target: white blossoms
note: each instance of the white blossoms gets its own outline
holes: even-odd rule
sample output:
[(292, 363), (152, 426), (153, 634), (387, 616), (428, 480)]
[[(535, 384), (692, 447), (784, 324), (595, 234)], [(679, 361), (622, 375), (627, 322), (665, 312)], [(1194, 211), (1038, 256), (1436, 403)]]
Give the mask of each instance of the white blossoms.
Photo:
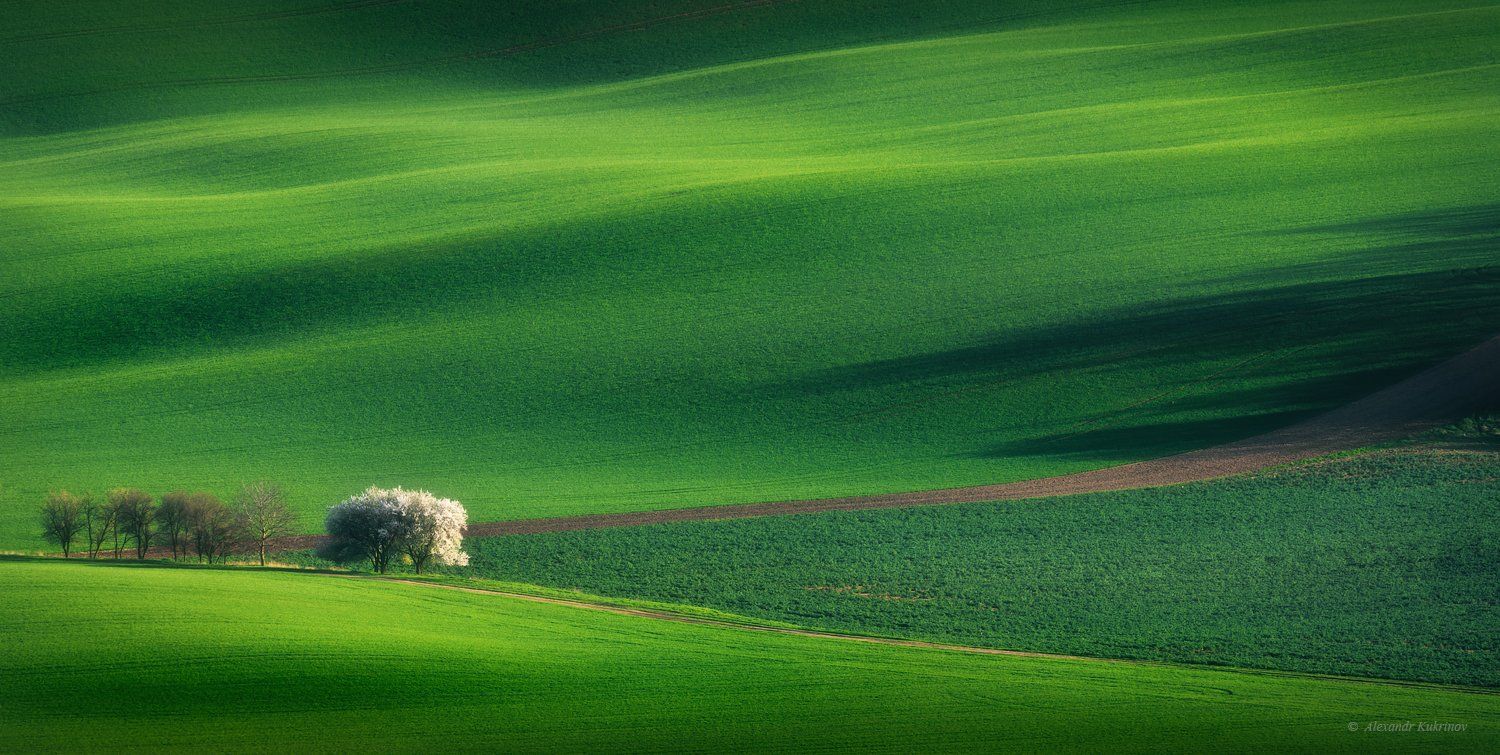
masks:
[(461, 548), (467, 517), (466, 511), (457, 501), (436, 497), (426, 491), (409, 491), (401, 488), (383, 489), (373, 487), (330, 508), (325, 524), (330, 537), (323, 549), (323, 554), (337, 561), (369, 560), (376, 571), (384, 573), (394, 557), (405, 555), (419, 574), (430, 560), (440, 564), (460, 566), (468, 564), (468, 556)]

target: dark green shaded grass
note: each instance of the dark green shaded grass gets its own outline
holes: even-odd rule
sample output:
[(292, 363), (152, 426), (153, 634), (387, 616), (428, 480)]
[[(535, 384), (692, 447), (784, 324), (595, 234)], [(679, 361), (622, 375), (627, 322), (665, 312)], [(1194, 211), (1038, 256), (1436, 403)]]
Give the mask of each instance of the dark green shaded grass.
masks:
[[(963, 0), (929, 8), (897, 0), (769, 3), (638, 0), (562, 3), (529, 0), (498, 5), (477, 0), (446, 0), (442, 2), (341, 3), (336, 0), (268, 0), (226, 8), (202, 2), (160, 3), (79, 0), (62, 13), (45, 3), (18, 2), (5, 9), (10, 26), (0, 37), (17, 52), (7, 59), (6, 125), (21, 132), (41, 133), (193, 113), (316, 103), (327, 96), (330, 82), (347, 97), (378, 97), (404, 91), (416, 103), (481, 90), (530, 94), (564, 87), (634, 79), (780, 55), (999, 28), (1018, 28), (1062, 21), (1108, 2), (1082, 2), (1059, 8), (1038, 0), (1012, 0), (1001, 5)], [(237, 41), (233, 52), (216, 47), (228, 37)], [(517, 46), (537, 46), (518, 55)]]
[[(0, 548), (37, 548), (33, 511), (49, 488), (207, 489), (226, 495), (244, 479), (281, 480), (312, 531), (328, 505), (372, 483), (426, 487), (461, 500), (482, 520), (910, 490), (1064, 474), (1234, 440), (1346, 402), (1474, 345), (1498, 329), (1495, 47), (1500, 11), (1457, 3), (1145, 3), (784, 3), (583, 39), (518, 55), (411, 67), (466, 50), (722, 4), (718, 3), (398, 3), (313, 13), (309, 3), (258, 3), (233, 11), (189, 1), (146, 14), (145, 4), (5, 5), (15, 54), (0, 59), (0, 87), (33, 100), (0, 103), (0, 307)], [(171, 83), (275, 73), (317, 76), (253, 83)]]
[(1463, 449), (1422, 447), (1375, 452), (1241, 478), (1167, 488), (1022, 502), (783, 517), (471, 540), (471, 573), (612, 595), (686, 603), (841, 630), (1046, 652), (1231, 665), (1486, 685), (1500, 685), (1500, 652), (1492, 630), (1500, 621), (1500, 510), (1500, 454), (1493, 440)]
[[(8, 748), (29, 752), (97, 748), (127, 751), (198, 750), (392, 751), (469, 750), (543, 751), (659, 750), (1092, 751), (1303, 749), (1327, 752), (1404, 750), (1484, 751), (1495, 747), (1500, 718), (1495, 696), (1437, 688), (1121, 664), (965, 655), (695, 626), (428, 588), (305, 574), (0, 561), (0, 679), (0, 724)], [(1410, 720), (1465, 723), (1464, 732), (1349, 733), (1349, 722)]]

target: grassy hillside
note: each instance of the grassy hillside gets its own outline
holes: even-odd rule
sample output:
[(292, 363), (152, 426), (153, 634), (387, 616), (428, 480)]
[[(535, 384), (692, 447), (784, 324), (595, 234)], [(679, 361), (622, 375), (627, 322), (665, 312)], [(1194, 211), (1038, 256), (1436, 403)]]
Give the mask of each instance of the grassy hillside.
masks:
[(1028, 650), (1479, 684), (1500, 686), (1500, 653), (1493, 631), (1500, 623), (1500, 428), (1491, 420), (1489, 435), (1471, 433), (1430, 444), (1327, 461), (1247, 477), (1167, 488), (1045, 500), (670, 525), (472, 540), (470, 573), (612, 595), (681, 602), (840, 630)]
[(259, 1), (234, 7), (185, 0), (171, 3), (4, 4), (0, 93), (0, 547), (35, 547), (31, 509), (49, 487), (211, 488), (266, 476), (286, 483), (312, 526), (327, 503), (371, 483), (427, 487), (463, 500), (477, 520), (871, 492), (1003, 481), (1103, 466), (1252, 435), (1398, 379), (1493, 334), (1500, 317), (1496, 266), (1500, 9), (1463, 2), (1190, 3), (898, 2), (347, 3)]
[[(708, 750), (837, 749), (896, 751), (1043, 749), (1144, 751), (1291, 748), (1325, 752), (1439, 748), (1449, 751), (1486, 751), (1500, 738), (1500, 697), (1440, 689), (1134, 665), (966, 655), (703, 627), (419, 587), (294, 574), (0, 561), (0, 634), (8, 651), (0, 661), (0, 726), (9, 748), (28, 751), (94, 748), (117, 750), (430, 750), (434, 741), (458, 750), (658, 750), (689, 745)], [(1465, 723), (1465, 732), (1348, 732), (1348, 722), (1409, 720)]]

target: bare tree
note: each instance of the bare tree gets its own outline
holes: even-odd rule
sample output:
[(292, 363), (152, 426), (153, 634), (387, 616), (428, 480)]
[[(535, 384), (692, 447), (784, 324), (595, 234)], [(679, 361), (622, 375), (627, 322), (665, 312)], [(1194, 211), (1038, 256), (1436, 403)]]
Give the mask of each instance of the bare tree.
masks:
[(101, 503), (92, 496), (86, 494), (83, 498), (83, 507), (88, 535), (89, 557), (96, 559), (103, 548), (104, 543), (110, 538), (115, 529), (116, 521), (116, 509), (107, 503)]
[(236, 533), (244, 542), (257, 548), (261, 565), (265, 565), (267, 549), (271, 540), (294, 534), (297, 518), (285, 501), (285, 497), (279, 486), (265, 482), (258, 482), (244, 486), (237, 495), (233, 507)]
[(98, 507), (91, 494), (86, 493), (80, 496), (80, 512), (84, 522), (85, 550), (88, 558), (95, 558), (96, 552), (93, 535), (97, 517)]
[(112, 544), (113, 559), (119, 560), (124, 545), (129, 544), (129, 532), (125, 521), (126, 495), (130, 490), (121, 488), (108, 491), (105, 497), (104, 514), (109, 522), (109, 534)]
[(180, 552), (187, 552), (187, 536), (189, 525), (187, 518), (190, 494), (184, 491), (173, 491), (161, 495), (161, 502), (156, 515), (156, 524), (159, 535), (166, 540), (174, 560), (178, 558)]
[(200, 559), (206, 559), (208, 563), (213, 564), (216, 557), (223, 558), (233, 546), (234, 518), (230, 509), (216, 497), (207, 493), (196, 493), (189, 496), (185, 503), (185, 517), (188, 533), (192, 541), (194, 550)]
[(85, 527), (83, 508), (83, 501), (65, 490), (49, 494), (41, 512), (42, 535), (47, 541), (60, 545), (65, 559), (69, 557), (76, 537)]
[(118, 513), (116, 528), (128, 541), (134, 544), (138, 560), (144, 560), (153, 540), (156, 511), (156, 507), (152, 496), (144, 491), (132, 488), (113, 489), (108, 494), (111, 504), (115, 506)]

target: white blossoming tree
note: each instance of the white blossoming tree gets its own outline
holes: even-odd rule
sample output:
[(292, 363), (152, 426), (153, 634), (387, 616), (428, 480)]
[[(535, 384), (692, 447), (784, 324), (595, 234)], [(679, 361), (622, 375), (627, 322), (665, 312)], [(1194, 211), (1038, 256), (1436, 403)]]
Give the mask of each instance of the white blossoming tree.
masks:
[(420, 574), (430, 560), (442, 565), (463, 566), (468, 564), (468, 555), (462, 549), (462, 541), (467, 521), (466, 509), (456, 501), (445, 498), (438, 498), (426, 491), (404, 491), (398, 488), (394, 491), (400, 503), (400, 523), (397, 541), (400, 551), (409, 558), (416, 572)]
[(371, 488), (331, 508), (326, 520), (326, 527), (330, 537), (322, 550), (324, 555), (336, 561), (368, 560), (377, 572), (385, 573), (394, 558), (405, 555), (419, 574), (427, 564), (466, 565), (469, 557), (462, 549), (462, 539), (467, 519), (466, 511), (457, 501), (433, 496), (428, 491)]

